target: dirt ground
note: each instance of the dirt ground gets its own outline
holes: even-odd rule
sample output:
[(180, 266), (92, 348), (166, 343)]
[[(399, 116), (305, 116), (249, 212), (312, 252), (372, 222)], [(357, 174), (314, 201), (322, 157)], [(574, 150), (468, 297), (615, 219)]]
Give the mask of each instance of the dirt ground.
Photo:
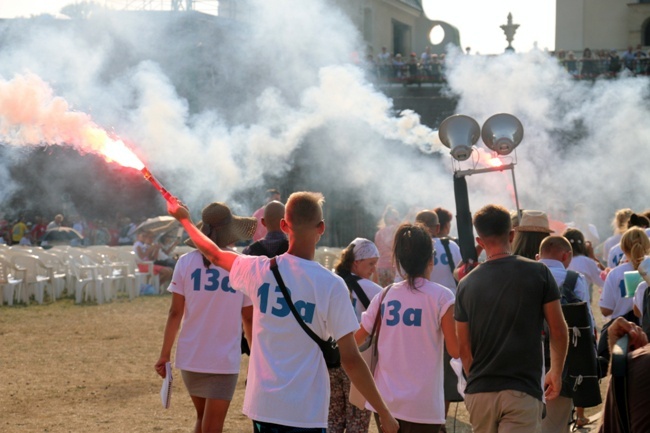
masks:
[[(7, 433), (21, 432), (191, 432), (194, 421), (194, 410), (180, 378), (180, 372), (176, 370), (171, 409), (162, 409), (159, 392), (162, 381), (152, 368), (158, 357), (170, 299), (170, 295), (135, 298), (132, 302), (125, 299), (102, 305), (75, 305), (70, 298), (43, 305), (0, 307), (0, 431)], [(242, 373), (226, 423), (226, 432), (251, 432), (251, 423), (241, 412), (244, 390), (244, 377)], [(451, 406), (447, 426), (449, 432), (471, 432), (463, 403)], [(248, 358), (243, 356), (242, 367), (244, 372)], [(590, 415), (598, 412), (598, 407), (587, 411)], [(377, 433), (373, 420), (370, 432)]]

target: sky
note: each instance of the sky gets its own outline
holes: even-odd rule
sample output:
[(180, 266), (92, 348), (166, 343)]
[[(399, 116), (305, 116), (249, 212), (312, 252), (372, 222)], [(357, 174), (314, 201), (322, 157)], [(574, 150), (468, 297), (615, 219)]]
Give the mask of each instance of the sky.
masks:
[[(520, 25), (516, 32), (513, 45), (518, 52), (529, 52), (535, 45), (539, 48), (553, 50), (555, 43), (554, 29), (555, 23), (555, 0), (446, 0), (422, 0), (429, 19), (445, 21), (460, 29), (462, 47), (471, 47), (472, 53), (491, 54), (502, 53), (507, 44), (501, 25), (506, 24), (508, 13), (512, 13), (514, 24)], [(0, 0), (0, 18), (27, 17), (44, 13), (57, 14), (63, 6), (74, 2), (74, 0)], [(109, 0), (98, 2), (114, 6), (125, 2)]]

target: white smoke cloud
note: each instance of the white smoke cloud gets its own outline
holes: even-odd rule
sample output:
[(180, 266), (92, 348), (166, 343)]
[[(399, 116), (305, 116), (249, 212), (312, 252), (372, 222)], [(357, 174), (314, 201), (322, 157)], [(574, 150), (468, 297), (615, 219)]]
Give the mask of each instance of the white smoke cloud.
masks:
[[(645, 158), (650, 138), (650, 126), (642, 120), (648, 116), (648, 79), (644, 77), (609, 79), (600, 79), (594, 83), (587, 81), (576, 81), (562, 69), (555, 59), (540, 51), (526, 53), (487, 57), (466, 56), (455, 52), (449, 57), (448, 76), (450, 92), (460, 97), (456, 111), (474, 117), (480, 124), (493, 114), (504, 112), (517, 116), (524, 126), (524, 138), (517, 150), (516, 180), (522, 208), (552, 210), (556, 205), (567, 211), (566, 215), (555, 213), (552, 217), (570, 219), (573, 206), (580, 202), (588, 204), (591, 220), (600, 224), (602, 239), (610, 234), (607, 225), (615, 210), (622, 207), (631, 207), (638, 212), (648, 208), (650, 196), (646, 187), (648, 178)], [(481, 175), (480, 182), (472, 179), (471, 186), (479, 204), (491, 201), (506, 179), (496, 179), (491, 175)]]
[[(378, 215), (386, 203), (394, 202), (431, 208), (439, 205), (454, 209), (451, 163), (445, 149), (439, 158), (440, 144), (435, 131), (421, 124), (418, 114), (408, 110), (395, 118), (392, 101), (375, 88), (350, 61), (352, 52), (360, 52), (363, 44), (350, 20), (329, 3), (322, 1), (299, 2), (282, 0), (253, 2), (253, 15), (245, 31), (226, 26), (213, 31), (211, 26), (186, 28), (172, 20), (156, 25), (145, 15), (96, 17), (90, 24), (31, 25), (28, 31), (5, 31), (0, 56), (0, 77), (5, 84), (15, 76), (37, 75), (51, 88), (51, 96), (64, 98), (73, 112), (90, 114), (93, 122), (135, 144), (137, 153), (164, 184), (196, 209), (212, 199), (239, 203), (247, 213), (257, 204), (244, 203), (237, 194), (242, 188), (266, 188), (266, 178), (281, 178), (299, 164), (305, 187), (356, 191), (361, 205)], [(474, 117), (481, 124), (494, 113), (505, 112), (518, 116), (525, 128), (524, 141), (517, 150), (516, 180), (522, 208), (544, 208), (558, 200), (567, 209), (580, 200), (589, 203), (593, 220), (608, 221), (615, 208), (629, 206), (642, 211), (647, 205), (645, 162), (648, 132), (647, 79), (634, 78), (587, 83), (574, 81), (547, 55), (539, 51), (524, 54), (483, 57), (449, 53), (447, 69), (450, 93), (458, 98), (457, 112)], [(472, 210), (487, 202), (500, 202), (513, 209), (511, 177), (507, 172), (468, 177)], [(3, 136), (3, 141), (20, 144), (11, 134)]]

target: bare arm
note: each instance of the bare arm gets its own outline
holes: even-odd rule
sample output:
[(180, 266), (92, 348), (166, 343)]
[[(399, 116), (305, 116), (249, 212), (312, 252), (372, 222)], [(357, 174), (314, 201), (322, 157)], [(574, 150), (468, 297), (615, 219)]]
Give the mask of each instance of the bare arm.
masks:
[(379, 414), (381, 427), (384, 433), (397, 433), (399, 426), (397, 422), (390, 413), (384, 401), (376, 387), (374, 380), (367, 365), (359, 353), (353, 334), (350, 333), (337, 340), (341, 357), (341, 365), (351, 381), (377, 412)]
[(556, 300), (543, 305), (544, 315), (549, 327), (550, 334), (549, 338), (550, 344), (550, 352), (551, 366), (545, 378), (545, 385), (546, 389), (545, 393), (547, 400), (551, 400), (555, 398), (559, 395), (561, 388), (561, 377), (564, 365), (568, 347), (568, 330), (561, 308), (560, 300)]
[(356, 341), (357, 346), (359, 346), (364, 343), (367, 338), (370, 334), (361, 326), (354, 335), (355, 343)]
[(648, 339), (645, 333), (641, 327), (620, 317), (618, 317), (608, 329), (608, 344), (611, 352), (618, 339), (627, 333), (629, 336), (629, 346), (630, 350), (642, 347), (648, 344)]
[(452, 304), (444, 315), (441, 322), (442, 331), (444, 336), (445, 344), (446, 348), (448, 352), (452, 358), (459, 358), (459, 348), (458, 339), (456, 334), (455, 323), (453, 316), (454, 305)]
[(249, 348), (252, 348), (252, 328), (253, 306), (242, 307), (242, 322), (244, 335), (248, 343)]
[(172, 301), (164, 333), (163, 343), (159, 359), (156, 363), (154, 367), (159, 375), (164, 378), (166, 373), (165, 367), (165, 363), (171, 360), (171, 351), (183, 317), (184, 311), (185, 297), (177, 293), (172, 293)]
[(469, 324), (468, 322), (463, 322), (455, 321), (456, 332), (458, 343), (459, 356), (460, 356), (465, 374), (468, 378), (473, 359), (471, 351), (471, 346)]
[(603, 315), (604, 316), (610, 316), (613, 312), (613, 310), (604, 307), (600, 307), (601, 312)]
[(167, 203), (168, 213), (179, 221), (201, 253), (214, 265), (230, 271), (234, 262), (238, 255), (233, 252), (220, 249), (215, 243), (198, 229), (190, 219), (189, 210), (179, 202), (176, 198), (172, 197)]

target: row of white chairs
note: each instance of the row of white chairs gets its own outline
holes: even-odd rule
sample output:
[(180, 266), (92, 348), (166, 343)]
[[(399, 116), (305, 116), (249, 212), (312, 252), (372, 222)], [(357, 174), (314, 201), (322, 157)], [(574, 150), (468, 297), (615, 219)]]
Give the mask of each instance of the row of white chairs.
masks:
[(115, 299), (120, 292), (125, 292), (132, 299), (139, 296), (141, 284), (151, 284), (160, 292), (160, 285), (158, 277), (153, 270), (153, 262), (141, 262), (139, 267), (131, 247), (90, 246), (86, 248), (62, 246), (57, 246), (47, 250), (40, 247), (14, 246), (0, 246), (0, 288), (2, 292), (2, 302), (12, 306), (16, 302), (28, 304), (32, 298), (41, 305), (47, 296), (53, 302), (65, 293), (74, 297), (76, 303), (87, 302), (95, 302), (99, 304)]
[[(132, 299), (139, 296), (141, 284), (152, 284), (159, 293), (161, 289), (158, 276), (153, 273), (153, 262), (143, 262), (139, 267), (131, 246), (91, 246), (84, 248), (79, 247), (59, 246), (47, 250), (39, 247), (13, 246), (0, 246), (0, 287), (2, 294), (2, 302), (12, 306), (14, 302), (29, 303), (32, 298), (41, 305), (47, 295), (52, 302), (64, 294), (73, 295), (76, 303), (87, 302), (95, 302), (99, 304), (115, 299), (120, 292), (125, 292)], [(342, 248), (320, 247), (316, 249), (314, 260), (332, 271), (340, 256)], [(181, 254), (192, 248), (179, 246), (176, 252)]]

